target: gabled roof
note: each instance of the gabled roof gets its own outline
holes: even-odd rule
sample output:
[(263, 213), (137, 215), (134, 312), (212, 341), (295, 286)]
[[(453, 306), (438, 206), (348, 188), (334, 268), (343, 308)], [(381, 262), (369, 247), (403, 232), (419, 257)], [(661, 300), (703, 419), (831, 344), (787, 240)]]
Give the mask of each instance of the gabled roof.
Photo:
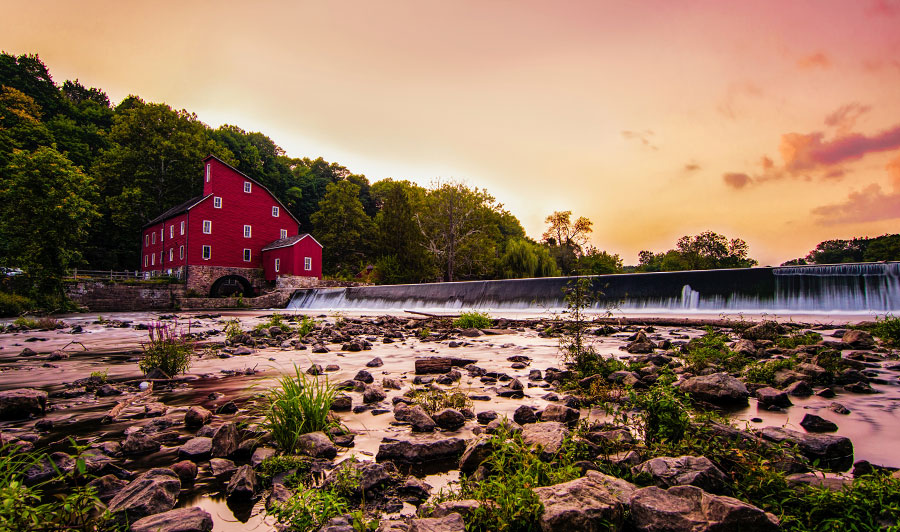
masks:
[(168, 210), (158, 216), (143, 226), (142, 229), (146, 229), (146, 228), (188, 211), (191, 208), (206, 199), (212, 196), (212, 194), (205, 196), (201, 195), (191, 199)]
[(312, 235), (306, 233), (292, 236), (277, 240), (261, 248), (263, 252), (280, 248), (292, 246), (304, 239), (308, 237), (321, 247), (323, 247)]
[(298, 227), (301, 225), (299, 220), (285, 206), (269, 189), (258, 181), (242, 172), (214, 155), (209, 155), (204, 159), (204, 163), (210, 159), (214, 159), (221, 164), (227, 167), (264, 190), (278, 203), (282, 211), (286, 212), (297, 223)]

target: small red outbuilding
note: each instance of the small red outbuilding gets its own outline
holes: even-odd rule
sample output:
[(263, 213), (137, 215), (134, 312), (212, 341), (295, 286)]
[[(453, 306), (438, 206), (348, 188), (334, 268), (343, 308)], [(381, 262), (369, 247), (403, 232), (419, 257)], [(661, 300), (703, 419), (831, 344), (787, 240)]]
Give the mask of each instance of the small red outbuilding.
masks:
[(262, 257), (266, 281), (274, 281), (277, 277), (286, 275), (321, 278), (322, 274), (322, 266), (321, 259), (323, 246), (308, 233), (278, 239), (262, 248)]

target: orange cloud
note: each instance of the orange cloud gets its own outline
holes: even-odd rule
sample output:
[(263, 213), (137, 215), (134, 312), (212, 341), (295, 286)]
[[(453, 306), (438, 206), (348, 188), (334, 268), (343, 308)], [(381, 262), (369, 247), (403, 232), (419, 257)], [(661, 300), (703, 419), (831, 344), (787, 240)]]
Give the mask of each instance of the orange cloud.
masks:
[(821, 52), (817, 52), (808, 56), (803, 57), (797, 61), (797, 66), (802, 69), (822, 68), (826, 69), (831, 67), (831, 61), (825, 53)]
[(807, 134), (791, 133), (783, 135), (779, 149), (786, 169), (792, 172), (807, 170), (820, 166), (826, 166), (835, 164), (845, 161), (858, 159), (871, 152), (879, 152), (900, 148), (900, 125), (899, 125), (870, 137), (860, 134), (849, 134), (830, 141), (823, 141), (824, 135), (820, 132)]
[(852, 130), (855, 125), (857, 120), (864, 114), (871, 110), (871, 106), (866, 105), (862, 105), (858, 103), (853, 103), (842, 106), (825, 117), (825, 125), (837, 128), (839, 133), (845, 134)]
[(835, 225), (845, 223), (853, 223), (868, 222), (900, 218), (900, 192), (895, 187), (895, 192), (891, 194), (885, 194), (878, 184), (872, 184), (861, 191), (855, 191), (850, 193), (847, 200), (843, 203), (821, 206), (812, 210), (813, 214), (819, 217), (819, 222), (824, 225)]
[(750, 176), (744, 173), (724, 173), (723, 176), (723, 180), (727, 186), (737, 189), (741, 189), (748, 185), (752, 180)]
[(638, 132), (626, 130), (623, 131), (621, 131), (623, 138), (631, 140), (632, 139), (639, 140), (644, 146), (654, 150), (658, 150), (658, 147), (650, 143), (650, 137), (655, 133), (651, 130), (646, 130), (642, 132)]
[(900, 157), (898, 157), (891, 161), (886, 165), (893, 189), (896, 193), (900, 193)]

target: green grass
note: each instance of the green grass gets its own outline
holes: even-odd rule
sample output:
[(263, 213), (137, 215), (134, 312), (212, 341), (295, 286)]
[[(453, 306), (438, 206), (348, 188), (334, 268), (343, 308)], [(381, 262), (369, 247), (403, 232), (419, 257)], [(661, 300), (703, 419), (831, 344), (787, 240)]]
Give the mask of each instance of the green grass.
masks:
[(765, 361), (755, 361), (749, 364), (744, 368), (743, 373), (747, 382), (756, 383), (762, 383), (770, 385), (774, 385), (775, 374), (779, 371), (785, 369), (793, 369), (797, 363), (796, 357), (787, 359), (777, 359)]
[(283, 316), (277, 312), (272, 315), (268, 321), (259, 324), (253, 329), (257, 331), (266, 331), (272, 327), (279, 327), (284, 333), (289, 333), (293, 330), (290, 324), (286, 322)]
[(317, 530), (331, 519), (349, 512), (350, 506), (345, 498), (335, 494), (333, 490), (311, 487), (299, 486), (290, 499), (273, 507), (270, 512), (280, 524), (288, 526), (290, 530), (301, 532)]
[(335, 425), (329, 415), (331, 405), (336, 394), (336, 388), (328, 383), (327, 378), (308, 376), (295, 365), (295, 376), (285, 374), (279, 380), (279, 385), (268, 392), (266, 399), (265, 418), (262, 426), (271, 432), (273, 439), (282, 450), (289, 453), (296, 450), (298, 437), (303, 434), (325, 430)]
[(193, 342), (179, 330), (178, 326), (161, 323), (156, 323), (148, 326), (149, 341), (143, 344), (143, 353), (139, 365), (140, 369), (146, 374), (156, 367), (172, 378), (179, 373), (184, 373), (189, 369), (192, 362), (194, 347)]
[(301, 321), (297, 328), (300, 339), (305, 337), (315, 330), (316, 326), (316, 320), (308, 316), (303, 316)]
[(296, 470), (294, 474), (285, 479), (285, 484), (289, 489), (293, 489), (300, 485), (309, 481), (311, 477), (310, 464), (310, 459), (306, 457), (293, 455), (280, 455), (267, 457), (257, 469), (257, 473), (261, 481), (264, 485), (268, 485), (277, 474), (292, 470)]
[(776, 345), (782, 348), (789, 349), (793, 349), (802, 345), (814, 345), (822, 341), (822, 336), (814, 331), (810, 331), (804, 334), (793, 334), (785, 337), (781, 337), (776, 340)]
[(446, 408), (452, 408), (458, 410), (465, 408), (472, 408), (473, 402), (466, 393), (458, 388), (449, 391), (438, 388), (422, 388), (412, 390), (409, 396), (415, 404), (420, 405), (429, 415), (433, 415), (438, 412)]
[(53, 330), (59, 328), (62, 323), (61, 321), (51, 317), (41, 317), (36, 319), (23, 317), (18, 317), (12, 324), (29, 329), (46, 330)]
[(454, 327), (466, 329), (471, 328), (483, 329), (491, 327), (493, 323), (491, 317), (486, 313), (475, 311), (462, 312), (459, 317), (452, 321)]
[(16, 294), (4, 292), (0, 292), (0, 317), (6, 317), (17, 316), (27, 311), (34, 309), (36, 305), (34, 301), (24, 296)]
[(872, 334), (881, 339), (887, 345), (894, 347), (900, 347), (900, 317), (896, 317), (890, 314), (888, 314), (880, 318), (876, 318), (876, 323), (872, 329)]
[(726, 333), (717, 332), (708, 326), (706, 334), (698, 338), (692, 339), (683, 349), (683, 358), (689, 370), (693, 372), (698, 372), (710, 367), (720, 368), (726, 371), (739, 371), (750, 361), (741, 355), (730, 350), (727, 345), (730, 339)]
[(244, 334), (241, 324), (240, 320), (236, 318), (228, 320), (225, 325), (225, 330), (226, 340), (233, 341)]

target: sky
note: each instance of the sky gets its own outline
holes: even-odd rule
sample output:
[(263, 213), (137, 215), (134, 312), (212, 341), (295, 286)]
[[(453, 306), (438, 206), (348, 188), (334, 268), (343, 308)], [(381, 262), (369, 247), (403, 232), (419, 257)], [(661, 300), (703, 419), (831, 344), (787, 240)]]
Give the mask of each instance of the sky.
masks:
[(38, 53), (58, 83), (70, 78), (104, 90), (117, 103), (130, 94), (193, 112), (212, 128), (228, 123), (267, 135), (293, 157), (322, 157), (376, 181), (385, 178), (408, 179), (425, 186), (450, 179), (487, 190), (521, 221), (528, 235), (539, 240), (550, 212), (566, 210), (594, 221), (591, 243), (636, 264), (639, 250), (665, 251), (681, 236), (709, 230), (748, 241), (751, 256), (768, 266), (805, 255), (821, 240), (900, 233), (900, 0), (723, 1), (430, 1), (152, 1), (1, 1), (0, 49), (10, 54)]

